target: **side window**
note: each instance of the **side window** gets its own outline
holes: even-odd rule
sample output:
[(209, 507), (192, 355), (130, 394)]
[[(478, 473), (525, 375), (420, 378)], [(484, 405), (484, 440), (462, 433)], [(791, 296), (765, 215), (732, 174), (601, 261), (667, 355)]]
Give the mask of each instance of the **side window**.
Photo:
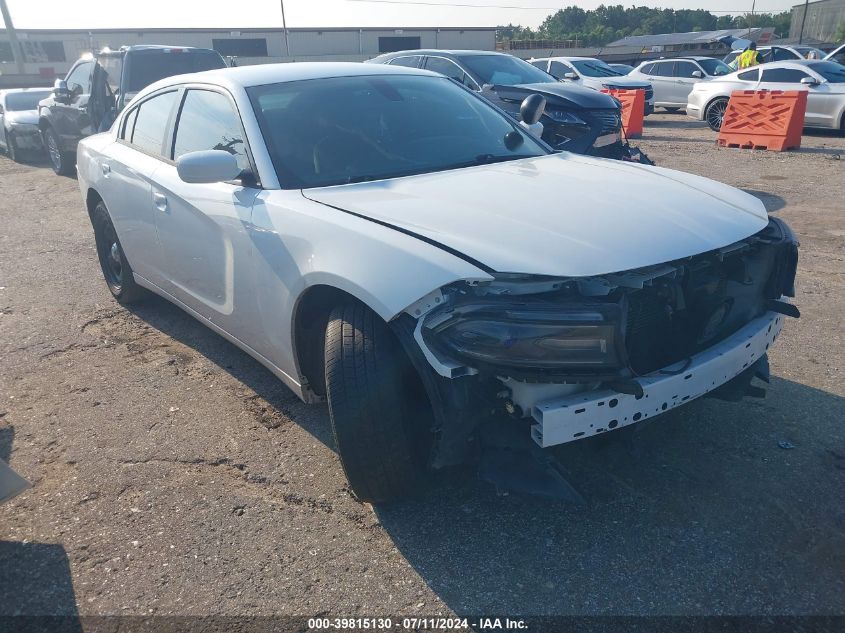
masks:
[(747, 81), (752, 81), (756, 82), (759, 77), (759, 69), (755, 68), (754, 69), (738, 74), (737, 76), (740, 80)]
[(566, 73), (573, 71), (564, 64), (560, 62), (555, 61), (551, 63), (549, 72), (557, 79), (563, 79)]
[(763, 55), (765, 61), (772, 61), (772, 51), (773, 53), (773, 61), (782, 61), (793, 60), (797, 58), (792, 52), (787, 49), (779, 48), (775, 48), (770, 51), (766, 51)]
[(693, 78), (693, 72), (700, 69), (693, 63), (688, 61), (676, 61), (674, 67), (674, 76), (680, 78)]
[(401, 56), (393, 59), (389, 61), (389, 64), (392, 65), (415, 68), (418, 68), (421, 56)]
[(67, 86), (71, 95), (75, 97), (84, 94), (90, 94), (90, 83), (92, 71), (94, 65), (94, 61), (87, 61), (79, 64), (70, 72), (66, 79)]
[(653, 72), (655, 64), (645, 64), (640, 70), (640, 72), (644, 74), (649, 75), (653, 74)]
[(162, 155), (162, 148), (170, 115), (178, 94), (175, 90), (156, 96), (141, 103), (137, 109), (137, 113), (134, 118), (134, 124), (131, 137), (131, 144), (141, 150), (154, 155)]
[(248, 169), (250, 165), (246, 153), (244, 135), (239, 117), (226, 96), (220, 93), (206, 90), (193, 89), (187, 91), (176, 129), (173, 157), (175, 159), (188, 152), (208, 150), (223, 150), (235, 156), (241, 169)]
[(547, 71), (548, 65), (549, 65), (548, 60), (537, 60), (530, 62), (532, 65), (544, 71)]
[(436, 57), (427, 57), (425, 69), (442, 74), (453, 79), (471, 89), (478, 89), (462, 69), (453, 62), (444, 58)]
[(124, 126), (118, 138), (129, 141), (131, 140), (139, 108), (135, 108), (127, 114), (124, 120)]
[(654, 69), (652, 75), (660, 77), (670, 77), (674, 76), (673, 71), (674, 62), (664, 62), (655, 64)]
[(807, 73), (796, 69), (784, 68), (774, 68), (770, 69), (764, 69), (762, 75), (762, 82), (785, 83), (800, 83), (803, 78), (810, 77)]

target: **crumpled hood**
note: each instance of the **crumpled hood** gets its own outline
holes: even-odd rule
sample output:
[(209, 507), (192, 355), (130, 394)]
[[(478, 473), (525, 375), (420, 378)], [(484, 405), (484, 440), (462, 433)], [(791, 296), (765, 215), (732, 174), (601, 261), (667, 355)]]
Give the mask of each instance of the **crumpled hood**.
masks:
[(562, 153), (548, 156), (388, 180), (303, 190), (303, 195), (312, 200), (409, 231), (464, 254), (498, 272), (578, 277), (612, 273), (676, 260), (726, 246), (762, 230), (768, 223), (766, 210), (759, 200), (737, 189), (704, 178), (671, 170)]
[(37, 110), (23, 110), (21, 111), (9, 111), (5, 113), (4, 117), (7, 123), (11, 125), (38, 125), (38, 114)]
[(574, 106), (587, 109), (618, 109), (617, 101), (608, 95), (592, 89), (559, 82), (524, 84), (513, 86), (506, 86), (496, 85), (492, 88), (500, 99), (511, 101), (521, 101), (530, 94), (539, 93), (546, 98), (549, 105), (568, 106)]

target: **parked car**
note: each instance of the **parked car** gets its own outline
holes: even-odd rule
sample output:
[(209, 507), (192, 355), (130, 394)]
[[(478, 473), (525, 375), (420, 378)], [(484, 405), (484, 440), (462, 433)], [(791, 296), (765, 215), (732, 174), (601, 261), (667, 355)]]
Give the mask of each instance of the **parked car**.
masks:
[(584, 154), (612, 158), (628, 157), (629, 153), (622, 141), (619, 102), (610, 96), (588, 89), (561, 83), (549, 74), (512, 55), (485, 51), (412, 50), (386, 54), (372, 59), (369, 63), (428, 69), (447, 76), (484, 97), (518, 119), (521, 102), (530, 94), (540, 94), (548, 101), (543, 118), (543, 139), (554, 148)]
[(831, 61), (836, 62), (840, 64), (845, 65), (845, 44), (843, 44), (824, 57), (824, 61)]
[(666, 59), (644, 62), (628, 75), (631, 79), (651, 80), (654, 90), (654, 102), (656, 107), (662, 107), (670, 112), (676, 112), (686, 107), (688, 96), (696, 84), (730, 73), (730, 69), (723, 63), (715, 59), (704, 57), (683, 57), (672, 59)]
[(634, 70), (634, 66), (626, 64), (618, 63), (610, 63), (607, 65), (622, 75), (627, 75)]
[(51, 95), (38, 105), (39, 125), (52, 167), (57, 174), (69, 174), (73, 172), (76, 146), (79, 140), (89, 135), (108, 129), (116, 116), (141, 89), (164, 77), (226, 67), (226, 63), (218, 52), (210, 49), (166, 46), (138, 45), (113, 50), (105, 49), (92, 56), (87, 56), (77, 61), (63, 80), (57, 80)]
[(580, 57), (550, 57), (530, 60), (531, 64), (547, 72), (560, 81), (570, 82), (585, 87), (592, 88), (599, 91), (606, 89), (616, 89), (629, 90), (642, 89), (645, 93), (645, 115), (651, 114), (654, 109), (654, 93), (652, 85), (649, 81), (624, 76), (599, 59)]
[(805, 123), (807, 127), (845, 130), (845, 66), (829, 61), (796, 61), (774, 62), (737, 72), (696, 86), (690, 94), (687, 109), (688, 115), (699, 120), (706, 121), (712, 130), (719, 131), (732, 92), (736, 90), (793, 90), (800, 89), (809, 91)]
[[(762, 46), (757, 49), (763, 59), (763, 63), (768, 63), (776, 61), (787, 61), (808, 59), (823, 60), (826, 55), (823, 51), (815, 47), (799, 45), (795, 46), (786, 46), (779, 45), (775, 46)], [(728, 65), (735, 61), (742, 52), (742, 50), (734, 50), (724, 57), (723, 62)], [(732, 66), (730, 70), (736, 70)]]
[(21, 153), (26, 152), (35, 153), (40, 151), (42, 147), (38, 124), (38, 102), (50, 94), (50, 89), (29, 88), (27, 89), (11, 89), (0, 91), (0, 145), (12, 160), (18, 161)]
[[(411, 493), (424, 479), (426, 470), (460, 462), (480, 446), (495, 420), (524, 441), (545, 447), (608, 432), (654, 416), (708, 393), (741, 398), (753, 374), (766, 375), (766, 352), (795, 308), (782, 299), (792, 294), (798, 247), (788, 227), (751, 195), (695, 175), (552, 151), (499, 109), (445, 77), (403, 66), (335, 63), (298, 63), (241, 67), (165, 79), (142, 91), (107, 132), (84, 139), (77, 150), (79, 185), (93, 225), (97, 253), (108, 288), (119, 303), (129, 304), (151, 290), (171, 301), (257, 359), (305, 401), (327, 400), (337, 451), (354, 493), (361, 499), (381, 503)], [(516, 420), (490, 415), (506, 409)]]

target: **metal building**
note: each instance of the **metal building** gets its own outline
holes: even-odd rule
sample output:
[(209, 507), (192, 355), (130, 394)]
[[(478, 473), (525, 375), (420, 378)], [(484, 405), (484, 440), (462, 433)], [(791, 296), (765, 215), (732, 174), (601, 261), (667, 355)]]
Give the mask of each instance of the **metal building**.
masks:
[(845, 0), (816, 0), (816, 1), (794, 6), (792, 12), (789, 39), (796, 42), (802, 37), (802, 23), (803, 25), (803, 41), (814, 40), (831, 43), (837, 42), (837, 36), (845, 23)]
[[(437, 28), (403, 28), (365, 28), (283, 29), (173, 29), (16, 30), (24, 54), (26, 73), (51, 77), (64, 74), (81, 54), (105, 47), (118, 48), (123, 45), (152, 44), (214, 48), (225, 56), (236, 56), (240, 64), (267, 63), (293, 61), (362, 61), (384, 52), (417, 48), (442, 48), (495, 50), (495, 27)], [(4, 30), (0, 30), (0, 74), (16, 73), (9, 36)]]

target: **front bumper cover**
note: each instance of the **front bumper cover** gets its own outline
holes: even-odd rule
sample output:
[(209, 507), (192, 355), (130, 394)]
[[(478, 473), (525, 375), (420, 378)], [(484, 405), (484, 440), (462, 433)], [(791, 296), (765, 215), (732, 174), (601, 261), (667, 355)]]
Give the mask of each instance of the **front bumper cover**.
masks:
[(642, 397), (618, 393), (607, 389), (587, 392), (540, 402), (532, 409), (531, 416), (535, 422), (531, 428), (531, 436), (538, 445), (544, 448), (573, 441), (623, 427), (660, 414), (715, 390), (743, 372), (765, 355), (782, 330), (784, 315), (771, 311), (749, 323), (729, 337), (685, 361), (636, 379), (642, 388)]

